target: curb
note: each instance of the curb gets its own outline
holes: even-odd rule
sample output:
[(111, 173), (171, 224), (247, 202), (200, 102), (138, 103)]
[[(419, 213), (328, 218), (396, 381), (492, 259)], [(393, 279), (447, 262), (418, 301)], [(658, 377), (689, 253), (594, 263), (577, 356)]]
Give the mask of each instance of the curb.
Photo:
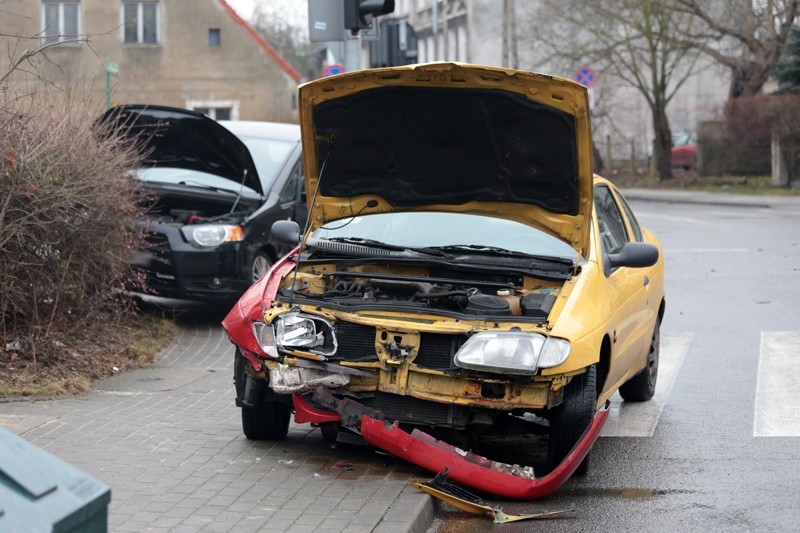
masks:
[(433, 498), (429, 495), (419, 490), (409, 483), (389, 508), (381, 521), (372, 532), (375, 533), (424, 533), (429, 529), (433, 522), (436, 510)]
[(702, 191), (676, 191), (653, 189), (621, 189), (622, 194), (629, 200), (643, 201), (676, 204), (690, 204), (735, 207), (769, 208), (792, 207), (800, 208), (800, 196), (760, 196), (739, 194), (735, 195), (729, 195), (725, 193), (714, 193)]

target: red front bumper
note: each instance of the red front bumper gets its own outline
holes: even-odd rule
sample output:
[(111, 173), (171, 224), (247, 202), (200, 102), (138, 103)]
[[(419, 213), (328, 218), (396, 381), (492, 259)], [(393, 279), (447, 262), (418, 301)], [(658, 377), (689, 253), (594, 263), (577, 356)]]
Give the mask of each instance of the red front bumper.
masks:
[[(509, 472), (514, 468), (509, 465), (494, 462), (481, 456), (460, 450), (425, 433), (416, 429), (410, 434), (399, 428), (397, 423), (388, 425), (365, 414), (361, 418), (361, 436), (370, 444), (412, 463), (437, 473), (449, 468), (449, 478), (468, 486), (485, 492), (512, 499), (535, 499), (544, 497), (554, 492), (569, 478), (587, 455), (597, 438), (608, 416), (608, 405), (597, 411), (593, 421), (567, 456), (553, 471), (541, 478), (528, 477)], [(303, 396), (293, 396), (295, 411), (295, 422), (300, 423), (309, 422), (313, 423), (334, 422), (341, 420), (339, 413), (313, 408)]]
[(507, 498), (520, 499), (535, 499), (544, 497), (554, 492), (567, 480), (586, 456), (599, 435), (608, 415), (608, 408), (604, 407), (598, 411), (592, 424), (586, 429), (581, 438), (564, 460), (549, 474), (541, 478), (524, 477), (495, 469), (496, 463), (483, 457), (462, 451), (423, 432), (415, 430), (410, 434), (400, 429), (397, 424), (390, 425), (366, 416), (362, 418), (361, 428), (364, 439), (371, 444), (417, 465), (437, 473), (450, 468), (449, 478), (476, 489)]

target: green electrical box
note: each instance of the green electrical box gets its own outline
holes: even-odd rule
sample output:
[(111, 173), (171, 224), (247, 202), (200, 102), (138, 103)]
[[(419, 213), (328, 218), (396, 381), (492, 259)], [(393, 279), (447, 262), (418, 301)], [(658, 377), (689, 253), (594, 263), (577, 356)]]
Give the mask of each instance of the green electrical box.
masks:
[(5, 429), (0, 428), (0, 532), (79, 532), (84, 533), (106, 532), (108, 527), (108, 506), (111, 496), (110, 488), (73, 466), (66, 463)]

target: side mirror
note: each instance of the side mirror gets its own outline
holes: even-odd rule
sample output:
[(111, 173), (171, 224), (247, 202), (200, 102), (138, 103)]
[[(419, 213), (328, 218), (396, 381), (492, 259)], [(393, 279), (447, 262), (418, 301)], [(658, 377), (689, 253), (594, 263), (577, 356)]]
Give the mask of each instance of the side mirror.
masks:
[(300, 242), (300, 228), (296, 221), (289, 220), (280, 220), (273, 223), (270, 231), (272, 239), (277, 242), (294, 246)]
[(651, 244), (638, 242), (628, 242), (622, 248), (618, 254), (605, 254), (604, 269), (608, 274), (611, 269), (622, 266), (626, 267), (639, 268), (652, 266), (658, 261), (659, 255), (659, 251), (657, 247)]

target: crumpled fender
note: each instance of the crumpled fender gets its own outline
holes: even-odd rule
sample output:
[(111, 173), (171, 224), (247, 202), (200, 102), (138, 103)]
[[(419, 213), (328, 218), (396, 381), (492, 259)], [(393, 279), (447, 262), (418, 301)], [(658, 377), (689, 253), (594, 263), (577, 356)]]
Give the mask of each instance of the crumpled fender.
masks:
[[(567, 456), (552, 472), (541, 478), (523, 475), (515, 467), (494, 462), (481, 456), (460, 450), (427, 434), (416, 429), (410, 434), (400, 429), (397, 423), (390, 425), (365, 415), (362, 419), (361, 428), (363, 438), (371, 444), (410, 462), (437, 473), (449, 468), (449, 477), (463, 484), (485, 492), (512, 499), (535, 499), (544, 497), (554, 492), (568, 479), (586, 456), (599, 435), (608, 415), (608, 404), (597, 411), (593, 421)], [(498, 469), (504, 467), (505, 472)]]
[(288, 260), (299, 251), (299, 246), (275, 263), (266, 274), (248, 289), (237, 302), (222, 321), (223, 328), (225, 329), (230, 340), (242, 350), (245, 356), (252, 360), (250, 354), (254, 353), (262, 357), (266, 357), (257, 342), (252, 332), (252, 323), (263, 318), (264, 311), (269, 308), (276, 295), (283, 278), (293, 270), (295, 263)]

